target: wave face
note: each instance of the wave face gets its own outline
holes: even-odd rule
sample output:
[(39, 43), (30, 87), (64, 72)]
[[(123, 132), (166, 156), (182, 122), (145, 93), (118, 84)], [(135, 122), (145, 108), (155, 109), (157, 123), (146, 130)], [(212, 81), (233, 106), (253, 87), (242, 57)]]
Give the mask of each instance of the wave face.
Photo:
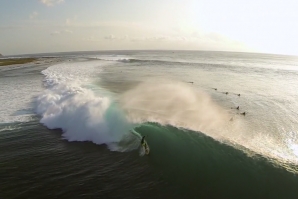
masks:
[(265, 158), (261, 156), (250, 157), (242, 151), (213, 139), (201, 133), (184, 129), (180, 129), (170, 126), (164, 126), (153, 123), (148, 123), (136, 128), (137, 131), (147, 136), (147, 140), (150, 145), (150, 157), (148, 161), (156, 168), (163, 169), (160, 175), (170, 183), (179, 186), (179, 191), (183, 189), (184, 195), (176, 198), (267, 198), (295, 198), (297, 191), (296, 187), (298, 184), (297, 176), (289, 172), (274, 165)]
[[(99, 88), (92, 88), (92, 77), (96, 76), (99, 71), (100, 73), (102, 62), (89, 62), (65, 63), (52, 66), (42, 72), (45, 76), (45, 82), (46, 90), (36, 98), (36, 112), (42, 117), (40, 122), (51, 129), (61, 128), (63, 132), (63, 137), (69, 141), (90, 141), (96, 144), (107, 144), (111, 150), (125, 151), (135, 149), (138, 145), (135, 136), (130, 135), (129, 131), (133, 126), (126, 119), (122, 112), (108, 95), (102, 93), (106, 92)], [(121, 144), (115, 144), (120, 142), (122, 140)]]

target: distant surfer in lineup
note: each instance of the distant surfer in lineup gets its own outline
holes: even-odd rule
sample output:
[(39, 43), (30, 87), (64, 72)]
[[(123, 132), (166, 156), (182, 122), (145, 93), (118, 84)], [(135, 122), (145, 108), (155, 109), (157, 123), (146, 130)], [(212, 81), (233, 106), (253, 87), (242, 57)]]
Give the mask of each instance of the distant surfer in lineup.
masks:
[(242, 112), (244, 113), (240, 113), (240, 114), (245, 116), (246, 114), (246, 112)]
[(239, 110), (239, 106), (238, 106), (235, 108), (232, 107), (231, 109), (235, 109)]

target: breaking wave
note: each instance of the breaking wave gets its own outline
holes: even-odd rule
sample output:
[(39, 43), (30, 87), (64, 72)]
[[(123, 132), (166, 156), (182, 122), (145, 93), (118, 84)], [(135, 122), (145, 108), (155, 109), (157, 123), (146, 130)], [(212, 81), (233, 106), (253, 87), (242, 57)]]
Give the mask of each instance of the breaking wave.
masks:
[[(240, 117), (236, 117), (231, 122), (231, 116), (228, 111), (216, 104), (209, 95), (183, 83), (172, 81), (156, 79), (144, 82), (117, 97), (93, 83), (107, 62), (99, 60), (85, 62), (63, 63), (52, 66), (41, 72), (45, 75), (44, 81), (46, 89), (36, 98), (36, 111), (41, 117), (40, 122), (51, 129), (62, 129), (62, 136), (69, 141), (90, 141), (96, 144), (106, 144), (110, 150), (121, 151), (129, 151), (139, 148), (140, 137), (129, 132), (134, 129), (143, 134), (138, 128), (144, 128), (147, 122), (177, 128), (182, 131), (188, 131), (201, 132), (215, 140), (231, 145), (246, 152), (250, 155), (259, 154), (295, 172), (297, 171), (297, 137), (295, 131), (289, 135), (285, 133), (281, 139), (276, 139), (270, 135), (262, 133), (251, 134), (252, 129)], [(156, 142), (159, 138), (155, 136), (154, 141), (149, 137), (149, 144)], [(180, 132), (187, 140), (189, 135)]]
[(63, 133), (63, 137), (69, 141), (90, 141), (96, 144), (106, 144), (112, 150), (123, 151), (132, 150), (138, 147), (137, 140), (134, 136), (131, 136), (129, 132), (134, 126), (127, 121), (124, 115), (113, 101), (111, 97), (104, 95), (102, 90), (98, 89), (90, 89), (92, 78), (97, 72), (101, 71), (101, 63), (95, 62), (83, 62), (79, 63), (65, 63), (52, 66), (42, 72), (45, 76), (45, 84), (46, 90), (37, 97), (36, 102), (36, 111), (41, 117), (40, 122), (50, 129), (62, 129)]

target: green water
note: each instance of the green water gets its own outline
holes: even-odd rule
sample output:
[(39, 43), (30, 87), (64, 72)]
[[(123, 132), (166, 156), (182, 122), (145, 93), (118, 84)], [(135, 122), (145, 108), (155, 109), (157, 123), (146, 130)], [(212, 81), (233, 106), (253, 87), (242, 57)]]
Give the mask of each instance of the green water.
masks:
[(155, 124), (145, 124), (136, 130), (147, 137), (147, 141), (151, 148), (150, 157), (145, 157), (150, 165), (158, 170), (162, 170), (162, 176), (172, 184), (181, 186), (188, 196), (194, 195), (205, 198), (294, 198), (297, 191), (298, 180), (296, 175), (288, 172), (281, 167), (274, 165), (265, 158), (256, 155), (252, 157), (248, 157), (245, 153), (232, 147), (217, 141), (200, 133), (179, 129), (169, 126), (162, 126)]

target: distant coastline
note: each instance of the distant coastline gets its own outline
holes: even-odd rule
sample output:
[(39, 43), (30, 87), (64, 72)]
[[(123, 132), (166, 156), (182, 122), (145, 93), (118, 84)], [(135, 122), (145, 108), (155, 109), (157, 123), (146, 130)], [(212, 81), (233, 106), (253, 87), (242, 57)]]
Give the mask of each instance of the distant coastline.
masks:
[(7, 66), (21, 64), (33, 63), (37, 65), (44, 64), (56, 63), (62, 61), (62, 60), (58, 58), (46, 57), (40, 57), (30, 58), (26, 57), (28, 58), (1, 58), (0, 61), (0, 67), (3, 66)]
[(35, 58), (15, 58), (13, 59), (0, 59), (0, 66), (5, 66), (9, 65), (22, 64), (28, 63), (38, 60)]

